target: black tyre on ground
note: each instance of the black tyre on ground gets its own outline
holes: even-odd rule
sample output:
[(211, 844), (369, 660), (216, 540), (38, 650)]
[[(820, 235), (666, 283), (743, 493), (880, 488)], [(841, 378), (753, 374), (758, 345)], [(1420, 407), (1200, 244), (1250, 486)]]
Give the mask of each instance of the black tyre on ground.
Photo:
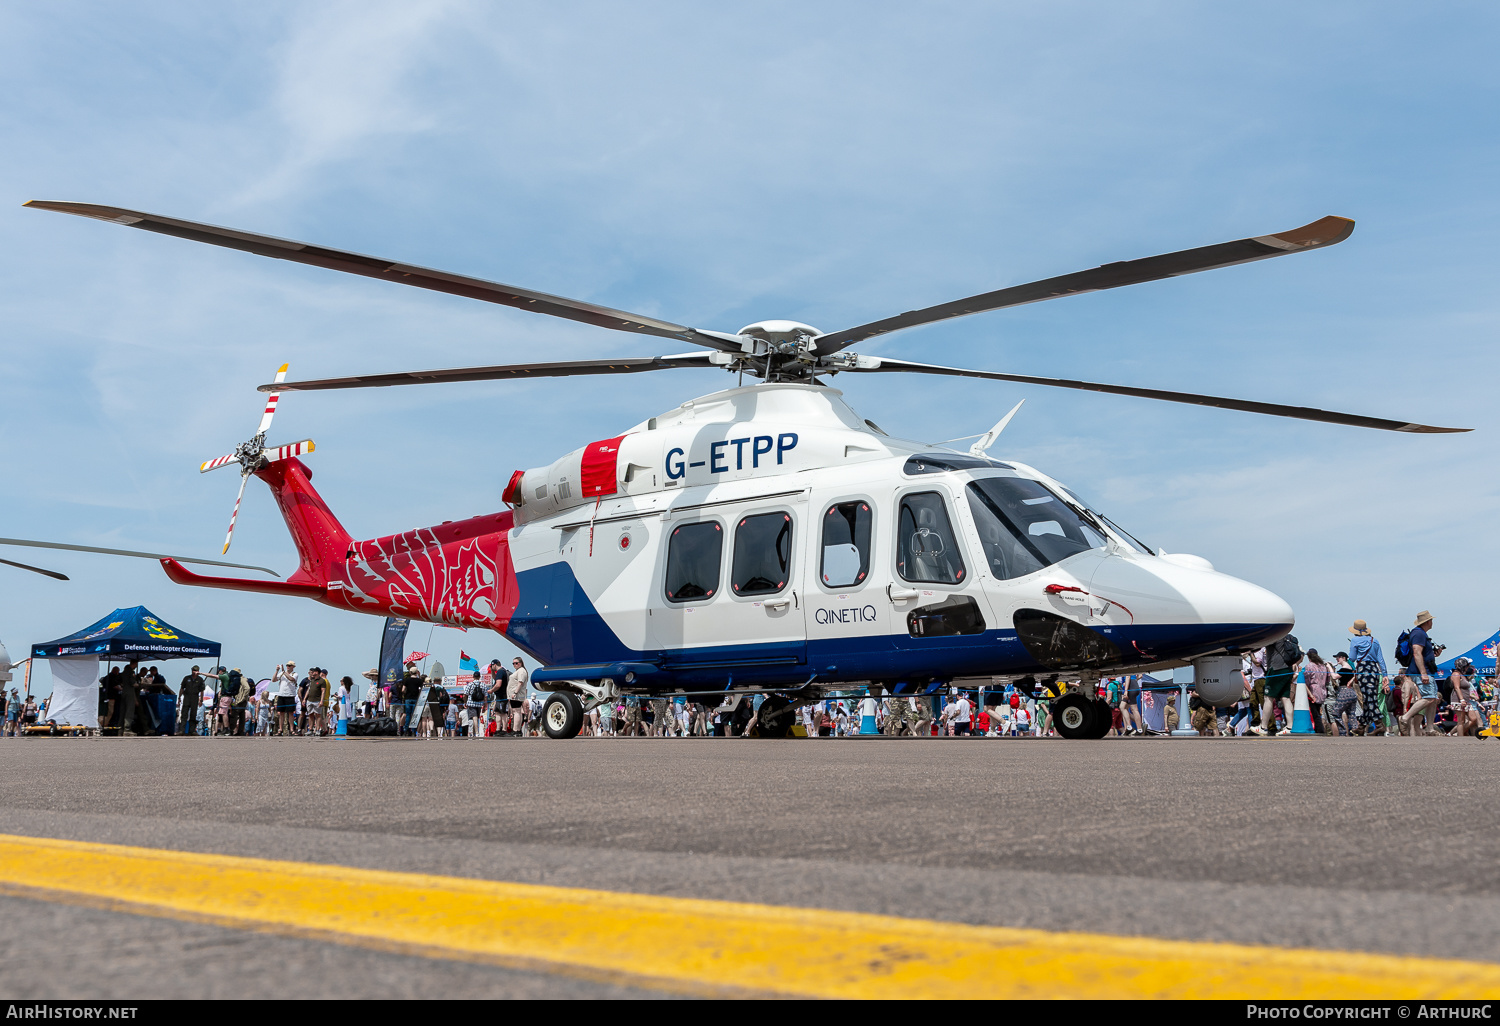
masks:
[(1112, 725), (1113, 709), (1105, 699), (1095, 697), (1092, 701), (1094, 716), (1094, 725), (1089, 737), (1093, 739), (1102, 739), (1107, 735)]
[(543, 728), (548, 737), (559, 739), (573, 739), (580, 733), (583, 721), (583, 712), (582, 705), (578, 697), (570, 692), (556, 692), (545, 702), (542, 714)]
[(784, 738), (788, 736), (794, 723), (795, 717), (790, 701), (784, 697), (772, 695), (765, 698), (758, 713), (757, 728), (759, 735), (764, 738)]
[(1067, 739), (1088, 739), (1092, 737), (1097, 715), (1093, 702), (1076, 693), (1071, 693), (1063, 696), (1052, 703), (1051, 710), (1053, 724), (1059, 735)]

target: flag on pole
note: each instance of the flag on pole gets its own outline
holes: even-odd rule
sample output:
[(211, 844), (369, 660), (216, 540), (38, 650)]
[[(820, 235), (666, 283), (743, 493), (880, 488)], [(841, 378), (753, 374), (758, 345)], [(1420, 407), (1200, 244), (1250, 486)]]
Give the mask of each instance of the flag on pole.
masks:
[(463, 672), (469, 672), (477, 674), (479, 670), (479, 663), (462, 650), (460, 652), (460, 670)]

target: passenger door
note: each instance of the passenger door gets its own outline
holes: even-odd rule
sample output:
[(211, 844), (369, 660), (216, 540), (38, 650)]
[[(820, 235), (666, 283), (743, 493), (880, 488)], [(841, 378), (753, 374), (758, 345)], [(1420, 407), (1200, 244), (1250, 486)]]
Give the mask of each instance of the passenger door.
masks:
[(676, 522), (667, 530), (663, 592), (654, 605), (652, 620), (656, 646), (666, 651), (666, 664), (677, 667), (722, 668), (727, 674), (738, 669), (753, 677), (806, 663), (806, 638), (798, 583), (797, 520), (791, 508), (751, 506), (737, 515), (709, 516)]

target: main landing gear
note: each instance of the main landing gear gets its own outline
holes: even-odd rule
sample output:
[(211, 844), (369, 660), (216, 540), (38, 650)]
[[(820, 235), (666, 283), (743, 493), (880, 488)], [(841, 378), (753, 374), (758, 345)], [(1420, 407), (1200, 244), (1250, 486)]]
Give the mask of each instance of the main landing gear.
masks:
[(1053, 723), (1060, 736), (1069, 739), (1101, 739), (1109, 732), (1112, 720), (1112, 712), (1107, 701), (1097, 698), (1090, 699), (1079, 693), (1073, 692), (1063, 696), (1052, 703), (1051, 708)]
[(584, 712), (581, 701), (575, 694), (565, 691), (553, 692), (543, 707), (542, 718), (543, 728), (548, 737), (558, 739), (571, 739), (577, 737), (582, 728)]
[(761, 738), (786, 738), (790, 733), (796, 717), (792, 702), (787, 698), (771, 694), (764, 699), (757, 713), (756, 731)]

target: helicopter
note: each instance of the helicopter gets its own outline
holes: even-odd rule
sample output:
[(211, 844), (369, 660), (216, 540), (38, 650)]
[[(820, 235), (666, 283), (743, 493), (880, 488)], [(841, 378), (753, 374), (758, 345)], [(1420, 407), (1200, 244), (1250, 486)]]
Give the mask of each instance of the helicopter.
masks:
[[(985, 293), (831, 332), (790, 320), (761, 320), (732, 333), (696, 328), (523, 288), (284, 239), (110, 206), (33, 200), (30, 206), (698, 346), (685, 354), (428, 370), (293, 381), (279, 368), (256, 434), (232, 453), (201, 464), (203, 474), (232, 464), (269, 485), (299, 554), (297, 572), (275, 581), (200, 575), (169, 556), (159, 562), (179, 584), (309, 598), (337, 608), (496, 631), (538, 661), (531, 685), (548, 693), (541, 720), (551, 738), (575, 737), (587, 710), (619, 696), (697, 696), (713, 704), (764, 695), (757, 717), (760, 736), (786, 736), (799, 706), (835, 693), (915, 697), (999, 681), (1053, 688), (1053, 721), (1063, 738), (1103, 738), (1111, 718), (1096, 690), (1102, 677), (1192, 665), (1200, 698), (1220, 706), (1240, 699), (1240, 654), (1282, 638), (1295, 623), (1291, 606), (1267, 589), (1216, 571), (1206, 558), (1149, 547), (1045, 472), (988, 453), (1016, 409), (964, 452), (895, 437), (859, 414), (828, 381), (838, 374), (919, 373), (1062, 387), (1412, 434), (1468, 430), (1217, 396), (927, 364), (851, 352), (855, 344), (915, 325), (1324, 248), (1348, 239), (1355, 222), (1333, 215), (1292, 230), (1116, 263)], [(503, 492), (504, 511), (366, 540), (351, 536), (311, 484), (311, 440), (268, 448), (265, 441), (279, 397), (286, 392), (559, 376), (626, 374), (707, 366), (738, 375), (736, 386), (691, 400), (537, 468), (514, 471)], [(232, 541), (238, 497), (223, 552)]]

